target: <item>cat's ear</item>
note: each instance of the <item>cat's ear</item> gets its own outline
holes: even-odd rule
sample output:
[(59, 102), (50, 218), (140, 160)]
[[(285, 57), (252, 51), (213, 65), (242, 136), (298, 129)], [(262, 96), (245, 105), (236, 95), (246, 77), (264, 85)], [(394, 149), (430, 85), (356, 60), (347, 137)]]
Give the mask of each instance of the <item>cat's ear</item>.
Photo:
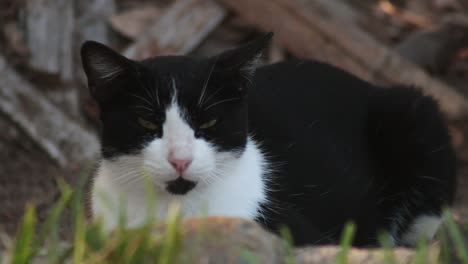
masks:
[(221, 54), (216, 58), (216, 62), (215, 71), (218, 72), (224, 73), (227, 75), (234, 75), (239, 74), (244, 77), (248, 78), (253, 75), (264, 50), (267, 48), (271, 41), (273, 35), (274, 34), (270, 32), (253, 40), (242, 46), (233, 50), (229, 50)]
[(124, 89), (128, 79), (133, 77), (132, 74), (135, 70), (135, 62), (134, 62), (119, 54), (103, 44), (93, 41), (86, 41), (81, 48), (81, 59), (83, 68), (88, 80), (88, 85), (91, 93), (100, 103), (108, 101), (115, 95), (119, 93)]

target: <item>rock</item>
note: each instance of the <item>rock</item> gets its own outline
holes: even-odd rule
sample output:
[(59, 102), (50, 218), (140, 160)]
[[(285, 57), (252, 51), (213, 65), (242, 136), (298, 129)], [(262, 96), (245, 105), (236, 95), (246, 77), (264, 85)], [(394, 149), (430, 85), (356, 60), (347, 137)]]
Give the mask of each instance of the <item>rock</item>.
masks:
[[(341, 250), (339, 246), (333, 246), (307, 247), (295, 249), (290, 248), (280, 237), (264, 230), (261, 226), (254, 222), (238, 218), (220, 217), (208, 217), (206, 218), (193, 218), (180, 222), (177, 228), (182, 242), (175, 242), (180, 246), (176, 252), (174, 263), (265, 263), (272, 264), (279, 263), (316, 264), (341, 263), (339, 259)], [(389, 251), (378, 249), (351, 248), (346, 254), (345, 263), (352, 264), (403, 263), (436, 263), (439, 250), (437, 245), (428, 247), (428, 254), (422, 257), (412, 250), (405, 248), (399, 248)], [(165, 233), (165, 223), (154, 228), (154, 235), (164, 239), (161, 235)], [(34, 263), (48, 263), (44, 256), (40, 255), (34, 258)], [(59, 244), (65, 249), (69, 247), (69, 242), (63, 241)]]
[[(295, 259), (297, 264), (328, 264), (337, 263), (337, 257), (340, 252), (340, 248), (335, 246), (325, 246), (321, 247), (309, 247), (295, 250)], [(348, 251), (346, 258), (346, 263), (351, 264), (366, 264), (389, 263), (394, 263), (386, 261), (385, 251), (380, 249), (363, 249), (353, 248)], [(395, 258), (397, 263), (410, 263), (415, 252), (409, 249), (400, 248), (393, 250), (392, 254)]]
[(189, 257), (190, 263), (250, 263), (255, 260), (255, 263), (284, 263), (286, 255), (285, 243), (277, 236), (266, 231), (261, 227), (257, 223), (237, 218), (219, 217), (209, 217), (205, 218), (194, 218), (182, 222), (181, 226), (183, 237), (182, 247), (180, 256), (184, 257)]
[[(266, 231), (257, 223), (237, 218), (219, 217), (206, 217), (189, 219), (181, 222), (182, 246), (179, 254), (181, 262), (187, 260), (191, 263), (287, 263), (288, 258), (298, 264), (315, 263), (319, 264), (336, 263), (341, 250), (339, 246), (304, 247), (289, 251), (286, 243), (278, 236)], [(351, 248), (347, 253), (346, 258), (348, 264), (361, 264), (388, 263), (389, 255), (399, 263), (411, 263), (415, 254), (413, 250), (406, 248), (398, 248), (390, 252), (380, 249)], [(437, 246), (431, 246), (427, 258), (435, 261), (439, 252)], [(161, 232), (164, 228), (157, 230)]]

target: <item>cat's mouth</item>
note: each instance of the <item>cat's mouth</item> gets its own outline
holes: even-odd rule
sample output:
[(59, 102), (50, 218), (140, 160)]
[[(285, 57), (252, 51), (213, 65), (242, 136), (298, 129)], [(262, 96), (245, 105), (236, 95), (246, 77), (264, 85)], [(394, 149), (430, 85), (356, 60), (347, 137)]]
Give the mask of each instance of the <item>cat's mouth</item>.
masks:
[(198, 183), (188, 180), (187, 180), (181, 177), (179, 177), (175, 180), (174, 180), (166, 182), (166, 190), (170, 193), (176, 195), (183, 195), (187, 193), (193, 189), (196, 185)]

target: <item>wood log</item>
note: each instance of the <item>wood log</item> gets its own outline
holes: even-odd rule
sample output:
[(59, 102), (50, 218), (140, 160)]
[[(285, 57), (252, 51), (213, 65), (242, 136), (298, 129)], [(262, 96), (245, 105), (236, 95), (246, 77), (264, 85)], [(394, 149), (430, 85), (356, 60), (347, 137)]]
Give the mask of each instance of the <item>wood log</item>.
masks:
[(94, 158), (99, 149), (99, 145), (96, 135), (86, 129), (65, 114), (28, 83), (23, 80), (20, 75), (13, 70), (7, 63), (4, 57), (0, 55), (0, 78), (2, 81), (0, 84), (0, 112), (5, 115), (19, 127), (53, 160), (62, 167), (73, 167)]
[(152, 25), (148, 31), (136, 40), (136, 42), (127, 48), (124, 53), (127, 57), (140, 60), (149, 57), (165, 54), (185, 54), (190, 52), (223, 20), (227, 13), (224, 8), (212, 0), (179, 0), (167, 8), (161, 17)]
[[(76, 18), (77, 16), (76, 39), (74, 48), (75, 58), (75, 64), (76, 70), (75, 75), (75, 82), (82, 86), (78, 91), (78, 95), (81, 107), (82, 108), (80, 112), (89, 113), (86, 109), (96, 109), (97, 106), (89, 94), (89, 90), (83, 87), (87, 87), (87, 79), (84, 73), (79, 55), (80, 47), (85, 40), (93, 40), (108, 45), (112, 45), (114, 36), (108, 24), (108, 19), (115, 14), (117, 9), (115, 0), (76, 0)], [(95, 119), (91, 119), (94, 121), (99, 121)]]
[(75, 24), (74, 15), (73, 1), (65, 0), (27, 0), (25, 6), (26, 34), (27, 45), (30, 52), (30, 58), (29, 65), (36, 70), (52, 74), (56, 74), (64, 80), (71, 80), (73, 77), (73, 37)]
[(118, 14), (111, 16), (108, 21), (114, 30), (118, 32), (122, 35), (130, 39), (134, 39), (142, 34), (158, 19), (161, 14), (162, 10), (161, 8), (153, 5), (143, 5), (143, 6), (124, 11)]
[(107, 22), (108, 18), (116, 13), (116, 5), (114, 0), (79, 0), (81, 1), (76, 1), (77, 25), (76, 29), (78, 34), (76, 47), (77, 51), (83, 41), (88, 40), (92, 40), (100, 42), (104, 44), (110, 44), (110, 30)]
[[(347, 54), (319, 32), (315, 30), (293, 13), (279, 5), (274, 0), (267, 3), (261, 1), (255, 0), (251, 2), (244, 0), (237, 1), (233, 0), (219, 0), (239, 13), (247, 21), (265, 31), (273, 31), (275, 34), (274, 39), (277, 43), (285, 48), (292, 54), (300, 58), (306, 58), (324, 61), (348, 70), (359, 76), (365, 75), (367, 69), (347, 55)], [(259, 10), (261, 10), (262, 16), (258, 15)]]
[[(322, 1), (290, 0), (273, 0), (269, 1), (253, 0), (217, 0), (236, 11), (249, 22), (266, 31), (274, 31), (277, 42), (298, 57), (324, 60), (359, 76), (364, 79), (372, 82), (383, 83), (415, 85), (438, 100), (442, 111), (451, 119), (460, 119), (468, 115), (468, 100), (455, 91), (452, 87), (436, 79), (432, 78), (422, 70), (379, 43), (370, 35), (351, 22), (352, 15), (347, 15), (345, 20), (340, 18), (342, 10), (349, 12), (353, 10), (350, 6), (341, 1), (334, 1), (324, 5)], [(317, 57), (318, 52), (322, 54)]]

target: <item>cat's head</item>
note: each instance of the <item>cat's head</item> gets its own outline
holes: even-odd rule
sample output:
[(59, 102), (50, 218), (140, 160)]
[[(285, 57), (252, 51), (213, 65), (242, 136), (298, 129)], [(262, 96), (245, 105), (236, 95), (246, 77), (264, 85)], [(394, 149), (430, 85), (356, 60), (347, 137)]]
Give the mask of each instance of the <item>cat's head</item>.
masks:
[(143, 174), (149, 176), (154, 184), (174, 194), (184, 194), (194, 188), (202, 188), (228, 173), (245, 149), (248, 134), (247, 101), (247, 90), (252, 80), (256, 61), (270, 41), (272, 34), (267, 34), (239, 48), (227, 51), (217, 56), (206, 58), (195, 58), (184, 56), (164, 56), (147, 59), (139, 62), (128, 59), (100, 43), (88, 41), (84, 43), (81, 50), (81, 57), (91, 93), (100, 105), (102, 126), (102, 155), (107, 162), (119, 164), (122, 171), (116, 175), (122, 183), (141, 180)]

